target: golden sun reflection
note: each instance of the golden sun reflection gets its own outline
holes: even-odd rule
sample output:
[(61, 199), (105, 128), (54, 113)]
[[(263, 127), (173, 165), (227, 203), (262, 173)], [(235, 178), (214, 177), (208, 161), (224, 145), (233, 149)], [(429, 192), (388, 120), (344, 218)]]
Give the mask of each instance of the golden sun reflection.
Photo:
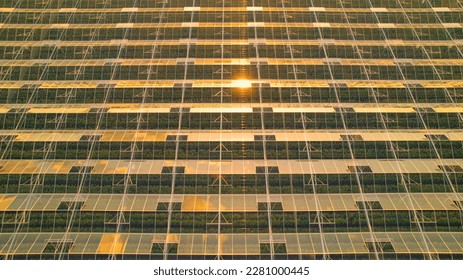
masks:
[(236, 80), (232, 81), (232, 85), (233, 87), (242, 88), (250, 88), (252, 85), (250, 80), (244, 79), (238, 79), (240, 80)]

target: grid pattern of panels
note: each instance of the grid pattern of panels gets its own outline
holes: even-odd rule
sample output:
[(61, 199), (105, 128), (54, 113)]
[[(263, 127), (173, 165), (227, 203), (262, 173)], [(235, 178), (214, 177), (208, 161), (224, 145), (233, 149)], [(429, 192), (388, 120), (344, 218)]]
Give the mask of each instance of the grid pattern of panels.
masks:
[(463, 2), (451, 0), (402, 1), (398, 0), (83, 0), (4, 0), (0, 7), (0, 259), (463, 259)]

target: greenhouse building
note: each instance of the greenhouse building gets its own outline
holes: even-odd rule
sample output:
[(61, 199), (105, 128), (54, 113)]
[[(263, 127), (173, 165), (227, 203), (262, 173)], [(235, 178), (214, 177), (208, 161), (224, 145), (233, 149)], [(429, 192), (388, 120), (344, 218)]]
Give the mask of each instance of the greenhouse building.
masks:
[(0, 259), (296, 259), (463, 259), (463, 0), (229, 0), (4, 0), (0, 5)]

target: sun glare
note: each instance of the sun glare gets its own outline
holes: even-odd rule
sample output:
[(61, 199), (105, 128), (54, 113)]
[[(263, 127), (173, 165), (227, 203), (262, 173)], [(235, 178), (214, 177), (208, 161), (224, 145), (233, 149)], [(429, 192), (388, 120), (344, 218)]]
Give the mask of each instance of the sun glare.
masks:
[(241, 88), (250, 88), (252, 85), (250, 80), (244, 79), (238, 79), (240, 80), (235, 80), (232, 82), (232, 86), (234, 87)]

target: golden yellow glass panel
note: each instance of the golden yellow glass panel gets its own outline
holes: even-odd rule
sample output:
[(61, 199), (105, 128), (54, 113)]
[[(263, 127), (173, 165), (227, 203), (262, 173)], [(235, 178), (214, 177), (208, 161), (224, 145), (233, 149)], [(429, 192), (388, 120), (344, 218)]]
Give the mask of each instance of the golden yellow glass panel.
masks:
[(4, 211), (7, 210), (10, 205), (16, 198), (16, 196), (12, 195), (0, 195), (0, 211)]
[(123, 254), (124, 252), (127, 240), (127, 235), (117, 234), (103, 234), (99, 245), (97, 251), (98, 254)]
[(411, 107), (405, 107), (407, 108), (399, 107), (381, 107), (377, 106), (379, 107), (354, 107), (354, 111), (358, 113), (415, 113), (416, 111)]
[(10, 109), (11, 108), (1, 107), (0, 108), (0, 114), (7, 113)]
[(219, 210), (219, 206), (218, 201), (217, 199), (213, 199), (210, 195), (197, 195), (195, 196), (185, 196), (182, 205), (182, 211), (215, 211)]
[(277, 107), (273, 108), (273, 112), (278, 113), (330, 113), (335, 112), (335, 111), (333, 107), (304, 107), (300, 106), (302, 107)]
[(114, 107), (113, 108), (109, 108), (108, 113), (168, 113), (170, 112), (170, 108), (164, 107), (166, 108), (145, 107), (131, 108), (129, 107), (125, 108), (119, 107), (121, 108)]
[(434, 107), (433, 110), (438, 113), (463, 113), (463, 107)]
[(197, 108), (191, 108), (190, 111), (192, 113), (252, 113), (252, 108), (250, 107), (246, 108), (246, 107), (237, 108), (223, 107), (211, 108), (203, 107), (199, 107)]

